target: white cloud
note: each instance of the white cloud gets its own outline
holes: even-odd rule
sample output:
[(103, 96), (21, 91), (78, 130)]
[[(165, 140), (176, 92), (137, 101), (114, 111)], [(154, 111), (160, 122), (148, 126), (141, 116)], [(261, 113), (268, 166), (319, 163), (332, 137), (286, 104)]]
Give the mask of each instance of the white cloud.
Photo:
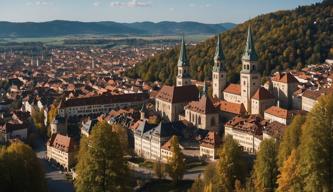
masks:
[(175, 8), (171, 7), (170, 9), (169, 7), (169, 11), (173, 11), (171, 12), (175, 11)]
[(127, 2), (123, 2), (115, 1), (110, 3), (110, 6), (115, 7), (127, 7), (131, 8), (140, 7), (149, 7), (151, 6), (151, 2), (147, 2), (136, 0), (131, 0)]

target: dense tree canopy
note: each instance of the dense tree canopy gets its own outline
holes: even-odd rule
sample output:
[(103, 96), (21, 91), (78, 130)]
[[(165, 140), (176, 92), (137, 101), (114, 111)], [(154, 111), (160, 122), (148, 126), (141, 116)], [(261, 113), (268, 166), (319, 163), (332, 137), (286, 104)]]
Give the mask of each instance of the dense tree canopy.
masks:
[(300, 159), (298, 164), (300, 168), (300, 171), (303, 183), (304, 191), (333, 191), (333, 121), (333, 95), (322, 97), (307, 117), (304, 127), (302, 130), (301, 143), (299, 147)]
[(0, 148), (0, 181), (1, 191), (17, 191), (36, 192), (40, 192), (47, 191), (46, 182), (43, 171), (41, 165), (34, 152), (30, 147), (22, 143), (13, 143), (7, 148)]
[(128, 174), (128, 170), (126, 162), (123, 157), (122, 147), (119, 140), (117, 133), (113, 132), (109, 124), (105, 121), (96, 124), (92, 131), (91, 135), (87, 138), (83, 138), (81, 139), (79, 155), (79, 161), (76, 167), (78, 176), (75, 182), (76, 191), (83, 192), (87, 191), (92, 192), (107, 192), (126, 191), (126, 183)]
[(219, 155), (220, 160), (218, 160), (216, 169), (217, 169), (218, 180), (217, 182), (218, 186), (215, 187), (218, 187), (221, 191), (232, 192), (234, 189), (236, 180), (238, 180), (244, 182), (246, 175), (246, 165), (242, 156), (242, 151), (239, 145), (231, 136), (227, 136), (224, 141), (224, 143)]
[[(333, 35), (331, 25), (332, 19), (330, 19), (333, 11), (333, 5), (332, 1), (326, 1), (323, 3), (319, 3), (309, 6), (303, 6), (291, 11), (280, 11), (268, 14), (258, 16), (225, 32), (221, 35), (222, 45), (226, 59), (226, 65), (228, 72), (228, 79), (232, 81), (238, 81), (240, 68), (241, 58), (245, 45), (247, 27), (251, 24), (253, 32), (255, 44), (258, 55), (262, 74), (267, 75), (276, 70), (284, 70), (292, 68), (300, 68), (308, 64), (322, 62), (329, 57), (333, 57)], [(149, 59), (138, 65), (132, 70), (127, 73), (130, 77), (140, 77), (147, 81), (160, 80), (169, 84), (174, 84), (177, 71), (176, 67), (179, 51), (179, 46), (175, 48), (167, 51)], [(214, 37), (202, 43), (189, 49), (190, 71), (193, 79), (203, 80), (211, 78), (211, 73), (216, 41)]]
[(278, 168), (276, 163), (277, 161), (277, 145), (274, 139), (266, 139), (261, 142), (254, 166), (254, 176), (253, 176), (256, 189), (256, 191), (261, 192), (273, 192), (276, 186), (276, 179), (278, 172)]

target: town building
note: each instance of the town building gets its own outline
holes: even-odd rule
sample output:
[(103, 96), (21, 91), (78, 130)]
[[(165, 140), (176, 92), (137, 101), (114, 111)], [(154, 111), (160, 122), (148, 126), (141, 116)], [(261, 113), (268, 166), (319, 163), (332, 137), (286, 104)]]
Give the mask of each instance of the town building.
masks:
[(195, 85), (179, 86), (170, 86), (164, 85), (161, 89), (156, 96), (155, 101), (155, 109), (161, 116), (164, 120), (172, 122), (175, 121), (179, 120), (179, 114), (181, 114), (184, 110), (185, 105), (192, 101), (198, 100), (199, 92), (196, 86)]
[(222, 140), (221, 138), (216, 131), (209, 131), (205, 137), (200, 142), (200, 157), (202, 157), (206, 158), (210, 160), (215, 160), (218, 156), (218, 150), (221, 144), (222, 144)]
[(74, 139), (70, 137), (59, 134), (53, 134), (49, 140), (47, 144), (47, 151), (46, 155), (48, 160), (57, 164), (61, 166), (65, 169), (68, 170), (73, 166), (74, 166), (74, 156), (75, 148)]
[(132, 94), (127, 94), (115, 95), (107, 94), (99, 96), (88, 97), (84, 98), (75, 98), (66, 100), (61, 102), (58, 112), (61, 117), (85, 116), (91, 115), (108, 114), (112, 109), (121, 108), (132, 106), (141, 105), (146, 102), (147, 102), (148, 98), (148, 94), (144, 93), (134, 93)]

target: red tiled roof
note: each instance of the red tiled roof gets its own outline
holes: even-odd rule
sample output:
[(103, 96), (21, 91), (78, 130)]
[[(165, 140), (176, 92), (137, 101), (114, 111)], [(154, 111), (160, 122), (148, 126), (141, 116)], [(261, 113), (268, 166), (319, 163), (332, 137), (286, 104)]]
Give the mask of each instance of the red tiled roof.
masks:
[(206, 147), (209, 148), (217, 148), (221, 143), (221, 139), (218, 134), (218, 133), (213, 131), (209, 131), (205, 138), (202, 140), (201, 141), (200, 146)]
[(183, 86), (178, 87), (174, 86), (170, 86), (164, 85), (161, 89), (156, 96), (156, 98), (170, 103), (182, 103), (189, 102), (195, 100), (197, 100), (199, 92), (196, 86), (195, 85)]
[(49, 141), (49, 145), (62, 151), (67, 152), (73, 152), (74, 150), (74, 139), (70, 137), (59, 134), (53, 134), (50, 139)]
[(232, 103), (230, 102), (224, 101), (220, 101), (220, 110), (222, 111), (231, 113), (239, 115), (243, 114), (247, 111), (246, 110), (243, 104)]
[(319, 90), (309, 90), (309, 89), (304, 91), (303, 96), (304, 97), (309, 98), (314, 100), (318, 100), (320, 96), (327, 95), (333, 93), (333, 87), (331, 88), (323, 88)]
[(274, 97), (268, 90), (263, 87), (260, 87), (255, 93), (252, 97), (252, 99), (261, 100), (263, 100), (274, 99)]
[(267, 113), (271, 115), (285, 119), (289, 118), (288, 117), (288, 110), (286, 109), (281, 108), (276, 106), (272, 106), (264, 111), (266, 112), (264, 113)]
[(274, 75), (271, 79), (272, 79), (272, 81), (284, 83), (299, 83), (298, 80), (290, 73), (289, 72), (282, 74), (278, 73)]
[(193, 101), (189, 103), (186, 107), (188, 109), (192, 111), (194, 111), (200, 113), (206, 114), (211, 113), (217, 113), (217, 111), (212, 102), (211, 99), (204, 95), (204, 96), (201, 97), (199, 101)]
[(275, 138), (280, 139), (281, 139), (287, 126), (278, 122), (274, 121), (270, 123), (265, 127), (265, 128), (264, 132), (269, 135)]
[(231, 84), (226, 88), (224, 89), (224, 93), (225, 92), (237, 95), (241, 95), (241, 86), (238, 84)]
[(77, 98), (69, 99), (65, 101), (62, 102), (60, 108), (72, 107), (77, 106), (96, 105), (105, 104), (118, 103), (137, 102), (144, 101), (148, 99), (148, 94), (144, 93), (133, 93), (135, 94), (130, 94), (114, 95), (108, 94), (97, 96), (88, 97), (82, 98)]

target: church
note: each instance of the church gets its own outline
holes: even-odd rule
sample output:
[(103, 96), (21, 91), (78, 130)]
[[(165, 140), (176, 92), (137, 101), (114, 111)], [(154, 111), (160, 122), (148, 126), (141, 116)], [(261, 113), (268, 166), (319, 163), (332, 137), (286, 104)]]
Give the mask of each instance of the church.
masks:
[[(163, 119), (170, 121), (186, 120), (199, 128), (215, 131), (219, 128), (219, 121), (216, 103), (232, 104), (237, 104), (246, 109), (246, 114), (251, 115), (264, 115), (265, 110), (279, 103), (280, 99), (286, 106), (290, 101), (291, 94), (298, 85), (293, 81), (283, 81), (292, 88), (289, 90), (284, 90), (275, 83), (276, 79), (272, 79), (274, 83), (273, 89), (268, 89), (261, 85), (261, 75), (259, 71), (259, 67), (258, 56), (254, 44), (251, 27), (247, 29), (247, 38), (245, 48), (242, 57), (242, 68), (240, 72), (240, 84), (228, 84), (227, 79), (226, 63), (221, 41), (219, 35), (217, 38), (213, 69), (212, 70), (212, 95), (214, 102), (208, 97), (206, 83), (204, 83), (204, 89), (202, 94), (199, 93), (198, 89), (195, 85), (191, 85), (191, 77), (189, 71), (189, 61), (187, 56), (185, 40), (183, 36), (181, 44), (180, 53), (177, 65), (177, 69), (176, 86), (163, 86), (156, 97), (156, 111), (160, 113)], [(280, 92), (288, 98), (277, 96)], [(286, 74), (285, 76), (290, 78), (290, 75)]]

